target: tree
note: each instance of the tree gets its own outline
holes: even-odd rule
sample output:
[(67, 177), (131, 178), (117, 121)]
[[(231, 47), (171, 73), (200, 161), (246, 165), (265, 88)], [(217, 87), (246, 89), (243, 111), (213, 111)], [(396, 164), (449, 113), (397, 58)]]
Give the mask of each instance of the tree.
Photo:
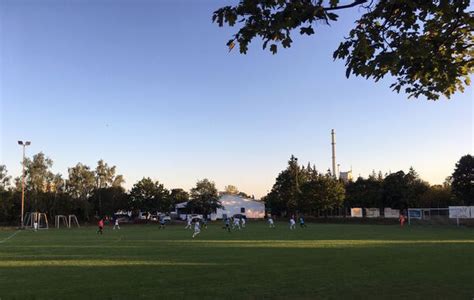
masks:
[[(121, 189), (117, 189), (107, 190), (111, 187), (121, 188), (121, 186), (124, 182), (123, 175), (116, 175), (116, 166), (109, 167), (107, 163), (105, 163), (102, 159), (98, 161), (97, 166), (95, 170), (96, 188), (95, 194), (97, 202), (96, 210), (100, 216), (103, 212), (102, 207), (102, 196), (104, 189), (107, 193), (107, 195), (116, 194)], [(113, 201), (112, 199), (108, 199), (108, 201)]]
[(461, 203), (465, 205), (474, 205), (474, 157), (469, 154), (460, 158), (460, 159), (456, 164), (455, 169), (452, 175), (452, 192)]
[(191, 189), (190, 196), (190, 200), (188, 203), (187, 207), (192, 213), (210, 214), (216, 211), (216, 209), (222, 207), (218, 197), (218, 193), (214, 182), (212, 182), (207, 179), (204, 179), (197, 182), (195, 187)]
[(136, 209), (147, 212), (165, 211), (169, 211), (169, 191), (165, 189), (163, 185), (157, 181), (153, 181), (151, 178), (147, 177), (148, 178), (143, 178), (134, 185), (131, 190), (129, 197), (130, 201), (130, 205), (132, 209)]
[(397, 171), (399, 172), (389, 174), (385, 178), (383, 184), (383, 199), (384, 207), (387, 207), (399, 209), (405, 209), (409, 207), (407, 199), (408, 191), (405, 175), (404, 171)]
[(116, 175), (116, 166), (111, 167), (101, 159), (98, 161), (97, 166), (95, 170), (95, 175), (97, 184), (97, 188), (106, 188), (114, 186), (119, 188), (124, 182), (123, 175)]
[(323, 175), (319, 174), (319, 175), (304, 183), (301, 188), (302, 192), (301, 197), (308, 200), (309, 207), (301, 207), (303, 212), (307, 212), (311, 213), (315, 210), (327, 211), (333, 209), (341, 207), (345, 197), (345, 191), (344, 184), (330, 175)]
[(349, 207), (364, 207), (362, 208), (376, 207), (380, 208), (384, 206), (383, 202), (382, 193), (382, 182), (377, 177), (371, 176), (367, 179), (360, 177), (354, 182), (349, 182), (346, 187), (346, 206)]
[(170, 201), (173, 206), (177, 204), (178, 203), (188, 202), (189, 200), (189, 193), (184, 190), (180, 188), (176, 188), (171, 190), (169, 198), (170, 198)]
[(53, 160), (48, 157), (46, 157), (44, 153), (40, 152), (40, 153), (34, 155), (32, 159), (26, 158), (25, 157), (26, 189), (35, 193), (43, 192), (47, 192), (51, 185), (54, 175), (50, 170), (53, 164)]
[(93, 194), (93, 192), (96, 186), (96, 181), (94, 171), (91, 170), (89, 166), (79, 163), (73, 167), (68, 169), (68, 178), (66, 181), (66, 189), (69, 194), (75, 203), (74, 207), (76, 208), (76, 214), (85, 218), (88, 219), (89, 217), (90, 206), (88, 200)]
[(128, 207), (128, 196), (125, 192), (124, 188), (117, 186), (113, 186), (104, 188), (95, 189), (90, 201), (95, 211), (98, 211), (100, 215), (112, 215), (119, 210), (126, 210)]
[(377, 1), (355, 0), (343, 5), (340, 0), (297, 0), (293, 1), (271, 0), (240, 0), (237, 6), (224, 6), (213, 13), (212, 20), (221, 27), (225, 24), (232, 26), (239, 24), (240, 28), (227, 43), (230, 52), (237, 43), (242, 54), (247, 53), (249, 43), (258, 36), (263, 40), (264, 50), (270, 44), (269, 50), (275, 55), (279, 46), (290, 47), (292, 43), (291, 34), (298, 28), (301, 35), (311, 35), (315, 33), (314, 27), (318, 24), (329, 24), (338, 20), (337, 11), (358, 6), (360, 11), (365, 11), (347, 37), (333, 54), (334, 59), (344, 59), (346, 66), (346, 76), (354, 75), (379, 80), (389, 74), (397, 80), (390, 87), (399, 93), (402, 88), (411, 97), (423, 95), (432, 100), (438, 100), (441, 94), (449, 98), (456, 91), (464, 91), (464, 87), (470, 84), (470, 75), (474, 71), (473, 28), (473, 15), (469, 10), (470, 0), (435, 0), (431, 1), (419, 0), (381, 0)]
[(421, 195), (420, 200), (420, 206), (422, 207), (441, 208), (445, 208), (451, 205), (455, 205), (456, 201), (452, 195), (451, 188), (450, 186), (442, 185), (432, 185), (426, 192)]
[(300, 186), (306, 179), (306, 171), (298, 165), (298, 159), (293, 155), (289, 159), (287, 168), (281, 172), (277, 177), (270, 193), (264, 199), (267, 207), (270, 208), (273, 214), (284, 214), (288, 212), (295, 212), (298, 208), (298, 204), (300, 201), (300, 192), (301, 194)]
[(407, 185), (407, 201), (408, 207), (421, 207), (420, 199), (421, 201), (421, 196), (429, 190), (430, 186), (427, 182), (422, 181), (419, 177), (418, 173), (414, 169), (413, 167), (410, 167), (409, 172), (405, 176), (405, 181)]
[(232, 185), (227, 185), (225, 188), (225, 193), (228, 194), (235, 195), (239, 194), (239, 191), (236, 186)]
[(11, 176), (6, 175), (8, 174), (7, 169), (5, 165), (0, 165), (0, 192), (5, 191), (9, 188)]

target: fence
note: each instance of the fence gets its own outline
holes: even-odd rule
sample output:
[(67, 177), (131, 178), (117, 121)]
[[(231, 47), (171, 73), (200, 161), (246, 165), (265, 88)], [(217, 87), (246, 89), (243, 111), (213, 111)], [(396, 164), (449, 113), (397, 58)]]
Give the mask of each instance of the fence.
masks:
[(474, 223), (474, 206), (451, 206), (447, 208), (414, 208), (408, 209), (408, 224), (417, 223), (440, 224), (455, 224), (459, 226), (461, 224), (469, 224)]

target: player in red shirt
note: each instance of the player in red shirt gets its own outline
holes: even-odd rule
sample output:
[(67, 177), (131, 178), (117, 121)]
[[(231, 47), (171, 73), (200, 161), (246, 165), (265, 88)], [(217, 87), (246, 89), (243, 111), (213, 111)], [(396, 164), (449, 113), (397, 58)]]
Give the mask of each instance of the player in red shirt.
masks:
[(104, 222), (102, 218), (101, 218), (98, 223), (98, 229), (97, 233), (103, 234)]
[(399, 219), (401, 228), (402, 227), (403, 227), (406, 220), (406, 217), (402, 214), (400, 214)]

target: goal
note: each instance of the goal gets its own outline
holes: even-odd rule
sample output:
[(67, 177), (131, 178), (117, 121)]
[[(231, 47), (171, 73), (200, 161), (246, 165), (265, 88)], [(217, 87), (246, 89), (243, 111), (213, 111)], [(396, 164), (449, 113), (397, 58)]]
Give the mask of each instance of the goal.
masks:
[(55, 224), (56, 228), (60, 228), (61, 224), (68, 228), (75, 227), (80, 227), (77, 217), (74, 215), (67, 215), (69, 216), (63, 215), (56, 215), (55, 218)]
[(35, 230), (42, 229), (48, 229), (49, 227), (48, 219), (46, 213), (35, 212), (31, 212), (26, 214), (25, 220), (24, 224), (25, 228), (30, 228)]
[(75, 226), (79, 228), (80, 228), (80, 226), (77, 218), (76, 215), (69, 215), (68, 218), (68, 222), (69, 220), (68, 225), (69, 225), (68, 228), (72, 228), (70, 227)]
[(68, 228), (69, 228), (69, 225), (67, 217), (64, 215), (56, 215), (55, 218), (55, 227), (59, 229), (61, 224)]
[(455, 220), (449, 218), (449, 208), (409, 208), (408, 211), (408, 222), (410, 225), (415, 224), (443, 225), (452, 224), (450, 225), (456, 224)]

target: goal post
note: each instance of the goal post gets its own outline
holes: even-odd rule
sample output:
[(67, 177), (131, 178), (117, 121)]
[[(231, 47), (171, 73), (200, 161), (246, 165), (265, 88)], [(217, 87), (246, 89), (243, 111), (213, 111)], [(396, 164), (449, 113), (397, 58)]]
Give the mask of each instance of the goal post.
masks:
[(408, 208), (408, 221), (409, 225), (416, 224), (441, 225), (455, 224), (452, 219), (449, 218), (449, 208)]
[(77, 227), (78, 228), (80, 228), (80, 225), (76, 216), (77, 215), (69, 215), (68, 218), (68, 228), (71, 228), (73, 225)]
[(67, 228), (69, 228), (69, 225), (67, 217), (64, 215), (56, 215), (55, 218), (55, 225), (57, 229), (59, 229), (61, 224), (61, 223)]
[(25, 228), (29, 228), (37, 230), (38, 229), (49, 229), (49, 224), (48, 220), (47, 215), (46, 213), (35, 212), (31, 212), (26, 214), (25, 223)]

